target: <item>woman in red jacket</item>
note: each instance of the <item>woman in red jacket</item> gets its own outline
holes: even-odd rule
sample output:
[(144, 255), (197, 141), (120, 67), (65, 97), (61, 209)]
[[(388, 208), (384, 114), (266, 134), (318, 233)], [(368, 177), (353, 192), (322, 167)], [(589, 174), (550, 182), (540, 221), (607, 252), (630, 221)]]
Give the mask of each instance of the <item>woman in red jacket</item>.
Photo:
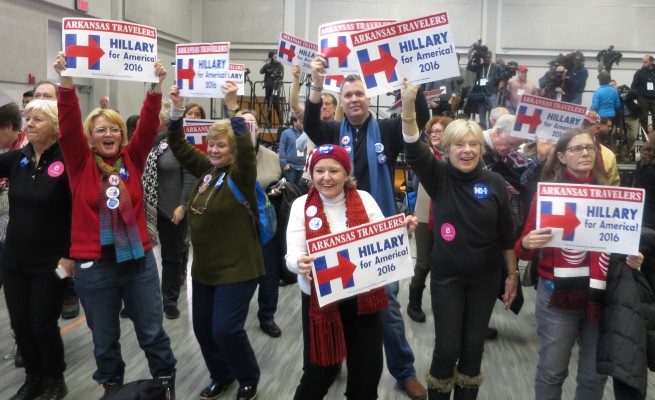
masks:
[(166, 71), (159, 60), (155, 64), (154, 72), (159, 82), (151, 84), (142, 109), (137, 129), (128, 145), (126, 122), (116, 111), (109, 109), (96, 109), (83, 121), (72, 78), (60, 75), (66, 68), (65, 53), (59, 52), (54, 67), (60, 77), (61, 86), (58, 102), (60, 130), (59, 139), (68, 171), (73, 200), (72, 238), (71, 257), (76, 259), (75, 283), (93, 338), (97, 369), (92, 377), (105, 388), (105, 394), (115, 391), (123, 382), (125, 367), (120, 350), (120, 327), (119, 314), (122, 302), (133, 321), (140, 347), (144, 350), (152, 376), (169, 386), (174, 397), (173, 383), (176, 362), (170, 346), (170, 340), (163, 328), (163, 312), (157, 267), (146, 225), (143, 195), (142, 177), (146, 160), (158, 131), (161, 102), (161, 82), (166, 78)]

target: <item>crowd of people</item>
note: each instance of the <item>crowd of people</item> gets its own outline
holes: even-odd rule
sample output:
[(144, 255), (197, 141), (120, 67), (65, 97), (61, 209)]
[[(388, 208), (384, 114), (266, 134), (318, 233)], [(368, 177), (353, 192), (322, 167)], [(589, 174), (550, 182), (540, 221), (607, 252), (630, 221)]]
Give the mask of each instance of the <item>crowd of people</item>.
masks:
[[(534, 265), (536, 331), (540, 342), (535, 378), (535, 399), (561, 399), (574, 343), (580, 344), (575, 399), (602, 399), (608, 375), (612, 377), (616, 399), (646, 399), (648, 359), (648, 334), (654, 334), (655, 234), (655, 137), (642, 146), (633, 185), (647, 191), (640, 253), (623, 255), (551, 247), (552, 228), (537, 228), (535, 193), (539, 182), (618, 186), (621, 182), (613, 149), (625, 103), (607, 71), (598, 72), (599, 84), (582, 127), (565, 132), (557, 143), (539, 140), (531, 144), (511, 135), (521, 95), (530, 94), (581, 104), (588, 74), (582, 53), (574, 53), (572, 66), (556, 65), (550, 76), (538, 85), (527, 80), (528, 66), (518, 66), (516, 78), (505, 80), (490, 50), (480, 57), (471, 51), (466, 68), (476, 75), (469, 89), (461, 76), (418, 86), (407, 80), (399, 94), (402, 106), (398, 118), (376, 119), (360, 76), (345, 76), (337, 96), (323, 91), (327, 61), (319, 52), (311, 63), (311, 84), (304, 106), (299, 102), (300, 70), (292, 67), (291, 126), (280, 135), (279, 154), (260, 144), (257, 113), (238, 107), (236, 82), (227, 80), (222, 87), (227, 118), (215, 121), (207, 134), (206, 153), (192, 146), (184, 137), (183, 118), (207, 118), (201, 105), (187, 102), (174, 85), (164, 100), (161, 86), (168, 73), (159, 60), (153, 66), (158, 81), (149, 86), (140, 114), (124, 119), (105, 96), (90, 114), (83, 117), (72, 77), (66, 76), (66, 56), (60, 51), (54, 65), (61, 84), (46, 83), (23, 95), (23, 111), (15, 104), (0, 106), (0, 261), (7, 308), (25, 367), (25, 380), (11, 400), (58, 400), (66, 397), (64, 344), (57, 323), (64, 309), (81, 303), (92, 338), (96, 369), (92, 375), (107, 397), (122, 391), (126, 366), (120, 350), (120, 317), (130, 318), (154, 383), (174, 399), (178, 365), (162, 320), (179, 318), (178, 302), (191, 256), (192, 324), (211, 382), (197, 393), (202, 400), (216, 400), (237, 384), (237, 400), (256, 399), (261, 370), (244, 325), (256, 290), (260, 330), (275, 339), (284, 333), (275, 321), (280, 282), (289, 271), (300, 292), (303, 357), (294, 399), (323, 399), (345, 363), (347, 368), (346, 399), (375, 400), (384, 366), (411, 400), (476, 399), (483, 385), (482, 360), (485, 340), (497, 334), (489, 324), (497, 297), (506, 309), (519, 313), (523, 302), (518, 259)], [(417, 376), (414, 354), (406, 335), (397, 282), (321, 307), (312, 282), (314, 257), (307, 252), (307, 240), (398, 214), (394, 188), (398, 156), (402, 151), (415, 179), (416, 207), (404, 221), (408, 235), (415, 235), (417, 252), (413, 278), (409, 282), (407, 315), (418, 324), (427, 322), (422, 300), (428, 277), (434, 326), (434, 347), (426, 378)], [(632, 113), (646, 133), (655, 98), (653, 57), (645, 56), (630, 90), (640, 110)], [(284, 71), (273, 50), (263, 67), (270, 120)], [(626, 304), (635, 322), (617, 332), (612, 323), (620, 323)], [(428, 105), (424, 91), (443, 88), (442, 94)], [(161, 278), (153, 249), (161, 248)], [(457, 115), (460, 107), (478, 116), (479, 124), (469, 115)], [(43, 244), (38, 253), (29, 251), (34, 240)], [(645, 355), (625, 360), (626, 350)], [(625, 287), (634, 288), (634, 295), (626, 299)], [(635, 337), (625, 350), (624, 336)]]

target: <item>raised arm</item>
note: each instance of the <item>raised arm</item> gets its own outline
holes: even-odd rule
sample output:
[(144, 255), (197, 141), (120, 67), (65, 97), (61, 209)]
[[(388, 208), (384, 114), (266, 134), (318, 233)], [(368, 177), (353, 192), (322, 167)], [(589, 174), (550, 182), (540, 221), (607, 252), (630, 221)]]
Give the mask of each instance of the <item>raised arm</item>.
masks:
[(291, 69), (293, 77), (293, 80), (291, 85), (290, 102), (290, 107), (299, 121), (304, 119), (304, 107), (300, 104), (299, 100), (300, 82), (301, 71), (299, 65), (293, 65)]
[(303, 119), (304, 130), (312, 141), (317, 145), (321, 145), (326, 143), (330, 143), (334, 138), (329, 124), (320, 119), (321, 97), (323, 89), (326, 61), (322, 53), (317, 53), (311, 63), (312, 71), (312, 83), (310, 92), (306, 103), (304, 121)]
[(66, 56), (64, 52), (59, 52), (53, 66), (58, 75), (61, 83), (58, 100), (58, 118), (60, 126), (59, 135), (59, 141), (64, 157), (69, 176), (72, 177), (76, 176), (82, 169), (87, 157), (90, 152), (88, 141), (84, 133), (82, 122), (82, 116), (72, 77), (62, 76), (62, 72), (66, 70)]

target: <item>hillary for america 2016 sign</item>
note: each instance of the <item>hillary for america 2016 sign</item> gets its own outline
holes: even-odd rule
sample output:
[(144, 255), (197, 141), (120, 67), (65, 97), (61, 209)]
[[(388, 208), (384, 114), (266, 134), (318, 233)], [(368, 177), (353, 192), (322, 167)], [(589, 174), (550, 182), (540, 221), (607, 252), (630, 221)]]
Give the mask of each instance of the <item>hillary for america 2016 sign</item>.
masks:
[(443, 12), (419, 18), (386, 25), (372, 29), (351, 34), (352, 50), (356, 54), (359, 65), (359, 70), (368, 96), (374, 96), (405, 87), (404, 78), (408, 79), (414, 84), (421, 84), (458, 76), (460, 74), (454, 41), (447, 13)]
[(199, 97), (222, 98), (224, 97), (221, 87), (228, 76), (230, 43), (228, 42), (212, 43), (182, 44), (176, 45), (176, 81), (177, 85), (180, 89), (180, 95), (184, 97)]
[(352, 51), (352, 45), (350, 34), (356, 32), (381, 26), (397, 21), (394, 19), (359, 19), (357, 20), (345, 20), (332, 22), (320, 25), (318, 34), (319, 46), (319, 51), (324, 55), (327, 62), (324, 89), (335, 92), (339, 92), (341, 84), (345, 76), (349, 74), (358, 73), (359, 69), (357, 57)]
[(157, 59), (157, 32), (155, 28), (120, 21), (72, 18), (63, 18), (62, 40), (66, 57), (67, 69), (62, 72), (62, 76), (123, 80), (146, 82), (159, 82), (154, 72), (154, 64)]
[(205, 154), (207, 151), (207, 132), (215, 122), (214, 120), (192, 119), (185, 119), (183, 121), (183, 128), (187, 141)]
[(537, 202), (537, 219), (536, 223), (538, 228), (552, 228), (553, 239), (548, 243), (547, 247), (553, 247), (592, 251), (600, 251), (633, 255), (638, 253), (643, 214), (643, 206), (645, 195), (644, 189), (626, 188), (610, 186), (563, 184), (562, 183), (538, 183)]
[(536, 137), (542, 140), (551, 140), (554, 144), (558, 141), (562, 134), (568, 130), (581, 127), (587, 111), (586, 107), (581, 106), (574, 104), (525, 94), (522, 95), (517, 109), (515, 125), (511, 135), (535, 141)]
[[(413, 275), (413, 263), (410, 252), (407, 230), (403, 223), (405, 216), (401, 214), (380, 221), (357, 226), (342, 232), (327, 235), (307, 241), (309, 254), (316, 256), (312, 272), (314, 288), (321, 306), (371, 290)], [(310, 229), (322, 222), (318, 217), (309, 222)]]
[(318, 45), (315, 43), (309, 42), (282, 32), (280, 36), (278, 48), (278, 61), (282, 64), (287, 66), (298, 65), (303, 73), (311, 73), (311, 61), (313, 60), (318, 49)]

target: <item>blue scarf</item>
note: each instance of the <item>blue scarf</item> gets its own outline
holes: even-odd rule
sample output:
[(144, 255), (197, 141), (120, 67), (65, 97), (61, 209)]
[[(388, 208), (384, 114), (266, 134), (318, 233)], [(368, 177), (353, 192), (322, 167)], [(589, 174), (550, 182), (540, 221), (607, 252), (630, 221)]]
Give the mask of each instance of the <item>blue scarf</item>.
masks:
[[(386, 163), (391, 162), (384, 150), (375, 147), (382, 146), (381, 136), (378, 121), (371, 116), (368, 124), (366, 140), (368, 166), (370, 177), (370, 193), (378, 204), (385, 217), (389, 217), (396, 214), (396, 209), (389, 171)], [(343, 137), (349, 137), (346, 141), (346, 150), (350, 147), (349, 155), (351, 160), (353, 175), (355, 170), (354, 155), (354, 151), (353, 128), (347, 118), (344, 118), (340, 131), (340, 142), (343, 147), (344, 143)], [(378, 156), (382, 156), (384, 162), (380, 163)]]

